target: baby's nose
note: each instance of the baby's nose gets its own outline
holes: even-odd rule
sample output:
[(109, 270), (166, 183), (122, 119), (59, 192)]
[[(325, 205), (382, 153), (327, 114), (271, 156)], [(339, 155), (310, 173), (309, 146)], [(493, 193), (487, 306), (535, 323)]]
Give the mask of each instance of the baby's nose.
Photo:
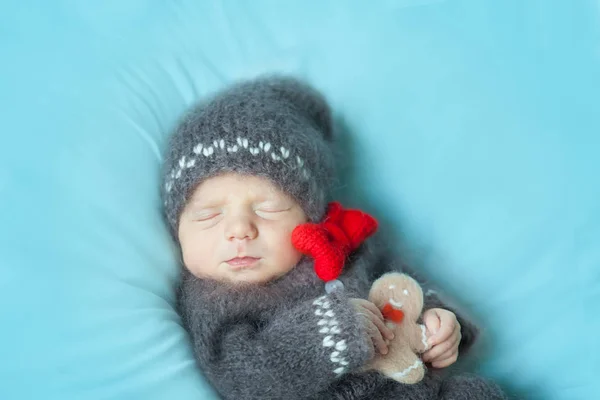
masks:
[(256, 238), (258, 232), (256, 227), (252, 221), (248, 218), (237, 218), (228, 225), (226, 233), (227, 239), (231, 240), (235, 239), (240, 240), (244, 240), (248, 239), (251, 240)]

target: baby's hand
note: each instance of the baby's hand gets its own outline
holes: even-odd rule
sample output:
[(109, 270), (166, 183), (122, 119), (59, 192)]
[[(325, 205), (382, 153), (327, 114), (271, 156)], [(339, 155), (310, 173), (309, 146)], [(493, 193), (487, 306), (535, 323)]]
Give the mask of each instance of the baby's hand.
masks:
[(349, 300), (360, 317), (362, 323), (370, 337), (373, 345), (374, 350), (378, 350), (382, 354), (388, 354), (388, 346), (387, 341), (394, 338), (394, 334), (385, 324), (384, 319), (379, 309), (371, 302), (363, 299), (353, 298)]
[(434, 368), (444, 368), (449, 366), (456, 362), (458, 357), (458, 349), (461, 338), (461, 327), (454, 313), (445, 309), (437, 308), (426, 310), (423, 316), (423, 321), (427, 329), (433, 335), (428, 338), (429, 350), (423, 354), (422, 359), (426, 362), (431, 363)]

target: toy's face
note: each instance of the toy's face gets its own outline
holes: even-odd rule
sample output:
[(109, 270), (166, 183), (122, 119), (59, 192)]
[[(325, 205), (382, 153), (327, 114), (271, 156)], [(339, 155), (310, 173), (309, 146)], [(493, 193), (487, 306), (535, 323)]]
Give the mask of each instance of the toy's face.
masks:
[(400, 278), (396, 277), (392, 279), (387, 279), (381, 282), (380, 290), (383, 292), (379, 295), (384, 295), (380, 300), (383, 304), (388, 303), (394, 308), (403, 311), (406, 316), (419, 316), (423, 307), (423, 295), (422, 290), (416, 281), (408, 277), (404, 277)]

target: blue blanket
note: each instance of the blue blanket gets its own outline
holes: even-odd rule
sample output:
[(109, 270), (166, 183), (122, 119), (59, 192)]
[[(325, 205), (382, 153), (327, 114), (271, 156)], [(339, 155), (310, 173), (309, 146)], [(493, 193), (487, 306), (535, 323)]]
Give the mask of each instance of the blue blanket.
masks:
[(408, 258), (440, 284), (475, 316), (486, 329), (478, 352), (468, 360), (472, 369), (501, 382), (508, 391), (528, 399), (590, 399), (599, 397), (600, 353), (598, 342), (600, 291), (600, 193), (598, 152), (600, 148), (600, 25), (598, 5), (594, 1), (476, 0), (286, 1), (255, 0), (154, 2), (142, 1), (10, 1), (0, 4), (0, 366), (0, 399), (166, 399), (190, 400), (215, 398), (197, 368), (173, 305), (178, 273), (177, 255), (161, 219), (158, 192), (160, 162), (167, 135), (181, 113), (197, 99), (237, 79), (273, 71), (295, 73), (323, 90), (336, 110), (346, 162), (340, 168), (348, 183), (338, 191), (341, 198), (374, 212)]

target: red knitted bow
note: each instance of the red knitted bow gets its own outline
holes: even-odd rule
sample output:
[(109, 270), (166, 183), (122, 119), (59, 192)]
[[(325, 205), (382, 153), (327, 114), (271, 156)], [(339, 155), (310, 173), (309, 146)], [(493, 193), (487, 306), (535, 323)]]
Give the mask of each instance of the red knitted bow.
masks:
[(351, 252), (357, 249), (362, 242), (377, 230), (378, 224), (373, 217), (359, 210), (344, 210), (339, 202), (333, 202), (328, 204), (328, 212), (322, 223), (308, 223), (297, 226), (292, 233), (292, 245), (302, 253), (315, 259), (314, 266), (316, 274), (324, 281), (334, 280), (340, 275), (346, 259)]

